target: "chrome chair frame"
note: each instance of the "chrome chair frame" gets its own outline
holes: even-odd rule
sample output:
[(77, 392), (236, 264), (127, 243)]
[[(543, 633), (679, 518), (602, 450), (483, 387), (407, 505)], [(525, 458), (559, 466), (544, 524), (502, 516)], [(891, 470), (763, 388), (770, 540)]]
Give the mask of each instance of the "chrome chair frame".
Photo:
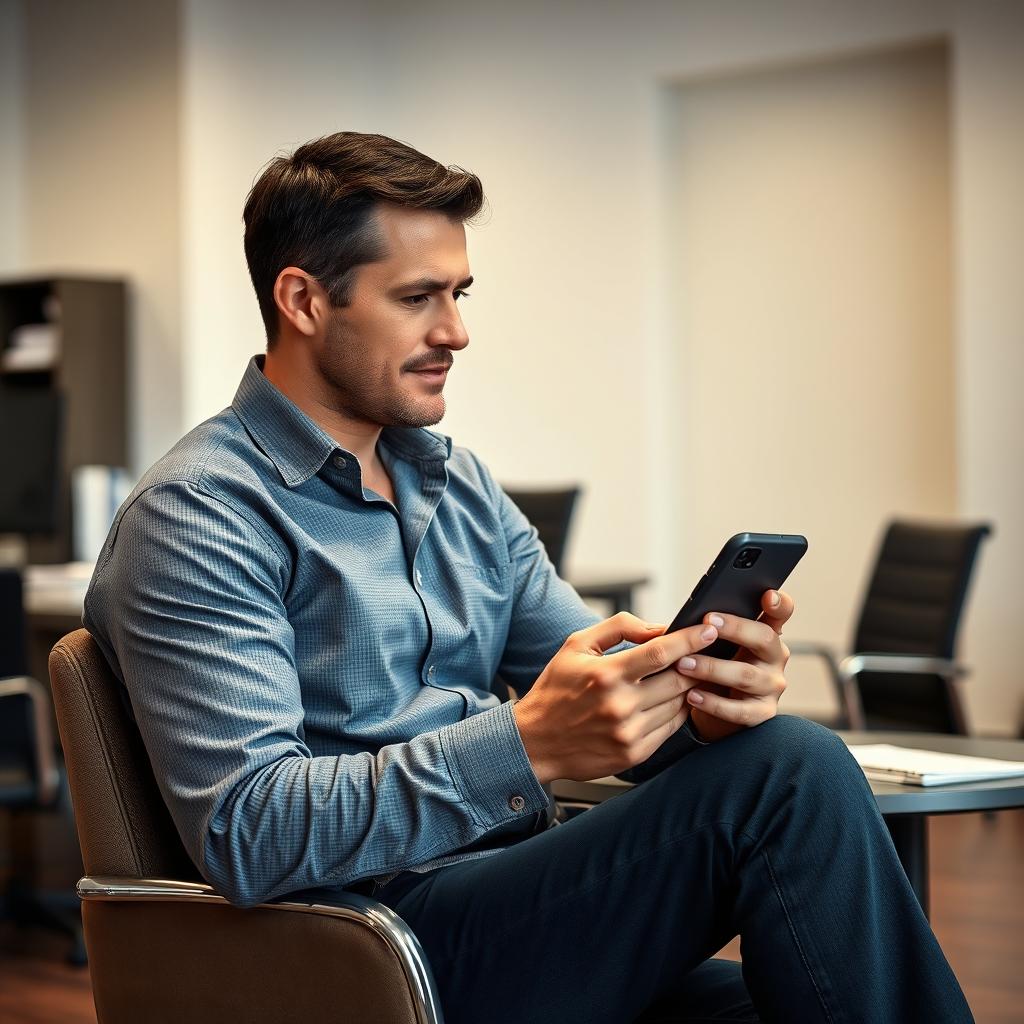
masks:
[(855, 653), (840, 659), (830, 647), (818, 644), (795, 641), (788, 644), (791, 656), (814, 656), (824, 661), (844, 715), (843, 728), (859, 731), (866, 730), (866, 721), (855, 677), (864, 672), (879, 672), (915, 675), (933, 675), (942, 679), (950, 699), (949, 703), (960, 734), (967, 735), (967, 728), (959, 686), (959, 681), (970, 673), (966, 666), (948, 659), (915, 655)]
[(60, 775), (56, 760), (49, 696), (44, 686), (31, 676), (19, 676), (0, 680), (0, 700), (17, 695), (26, 695), (31, 702), (35, 731), (35, 767), (36, 801), (39, 805), (48, 806), (56, 800), (60, 784)]
[[(443, 1014), (435, 982), (421, 944), (406, 923), (388, 907), (360, 894), (341, 892), (333, 903), (307, 902), (292, 900), (260, 904), (258, 908), (293, 913), (311, 914), (348, 919), (371, 929), (384, 940), (400, 962), (412, 993), (418, 1024), (443, 1024)], [(85, 876), (78, 882), (77, 892), (82, 901), (131, 902), (173, 902), (206, 905), (230, 905), (228, 900), (206, 884), (177, 880), (124, 878), (105, 876)]]

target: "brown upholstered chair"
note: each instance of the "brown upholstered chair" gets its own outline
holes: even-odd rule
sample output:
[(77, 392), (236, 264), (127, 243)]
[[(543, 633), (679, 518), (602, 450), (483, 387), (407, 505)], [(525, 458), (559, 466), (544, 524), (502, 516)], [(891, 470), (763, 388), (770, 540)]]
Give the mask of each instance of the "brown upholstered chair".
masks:
[(120, 698), (117, 682), (91, 635), (83, 628), (63, 638), (50, 654), (49, 667), (86, 876), (78, 883), (98, 1024), (168, 1024), (243, 1021), (247, 1024), (334, 1022), (357, 1024), (440, 1024), (443, 1014), (421, 946), (409, 928), (388, 908), (361, 895), (344, 893), (329, 902), (276, 902), (249, 909), (235, 908), (202, 881), (182, 845), (157, 788), (141, 739)]

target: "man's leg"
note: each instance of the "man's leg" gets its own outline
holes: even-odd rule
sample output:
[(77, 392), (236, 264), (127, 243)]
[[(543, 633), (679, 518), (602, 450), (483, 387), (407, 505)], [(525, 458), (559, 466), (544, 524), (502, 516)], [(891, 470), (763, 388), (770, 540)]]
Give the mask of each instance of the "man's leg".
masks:
[(687, 985), (695, 969), (735, 934), (741, 934), (745, 982), (763, 1021), (903, 1024), (971, 1021), (970, 1012), (902, 871), (863, 774), (835, 734), (804, 720), (783, 716), (696, 751), (651, 781), (492, 857), (446, 867), (422, 876), (405, 873), (377, 894), (418, 933), (438, 982), (448, 1022), (627, 1024), (655, 1005), (664, 1021), (666, 1001), (679, 1000), (679, 1020), (686, 1020)]

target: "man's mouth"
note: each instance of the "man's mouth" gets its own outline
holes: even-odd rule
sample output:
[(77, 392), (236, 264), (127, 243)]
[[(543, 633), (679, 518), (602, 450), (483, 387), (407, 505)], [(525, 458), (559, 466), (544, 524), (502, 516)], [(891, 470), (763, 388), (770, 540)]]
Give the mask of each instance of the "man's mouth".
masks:
[(442, 379), (447, 373), (451, 367), (452, 363), (446, 363), (430, 366), (417, 368), (411, 372), (433, 379)]

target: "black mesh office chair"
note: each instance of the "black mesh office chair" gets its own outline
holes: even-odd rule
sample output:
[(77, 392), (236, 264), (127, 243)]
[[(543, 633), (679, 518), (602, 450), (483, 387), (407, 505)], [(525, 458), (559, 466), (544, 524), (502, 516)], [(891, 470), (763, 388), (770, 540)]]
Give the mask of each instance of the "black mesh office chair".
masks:
[(955, 661), (956, 641), (969, 584), (982, 540), (992, 532), (989, 524), (945, 525), (894, 520), (885, 531), (854, 634), (853, 653), (840, 661), (828, 647), (796, 641), (789, 643), (793, 655), (812, 655), (824, 659), (843, 711), (838, 721), (829, 723), (843, 728), (935, 732), (967, 734), (968, 730), (958, 686), (968, 671)]
[(506, 490), (507, 494), (536, 529), (556, 572), (561, 576), (574, 509), (580, 493), (580, 487), (551, 490)]

